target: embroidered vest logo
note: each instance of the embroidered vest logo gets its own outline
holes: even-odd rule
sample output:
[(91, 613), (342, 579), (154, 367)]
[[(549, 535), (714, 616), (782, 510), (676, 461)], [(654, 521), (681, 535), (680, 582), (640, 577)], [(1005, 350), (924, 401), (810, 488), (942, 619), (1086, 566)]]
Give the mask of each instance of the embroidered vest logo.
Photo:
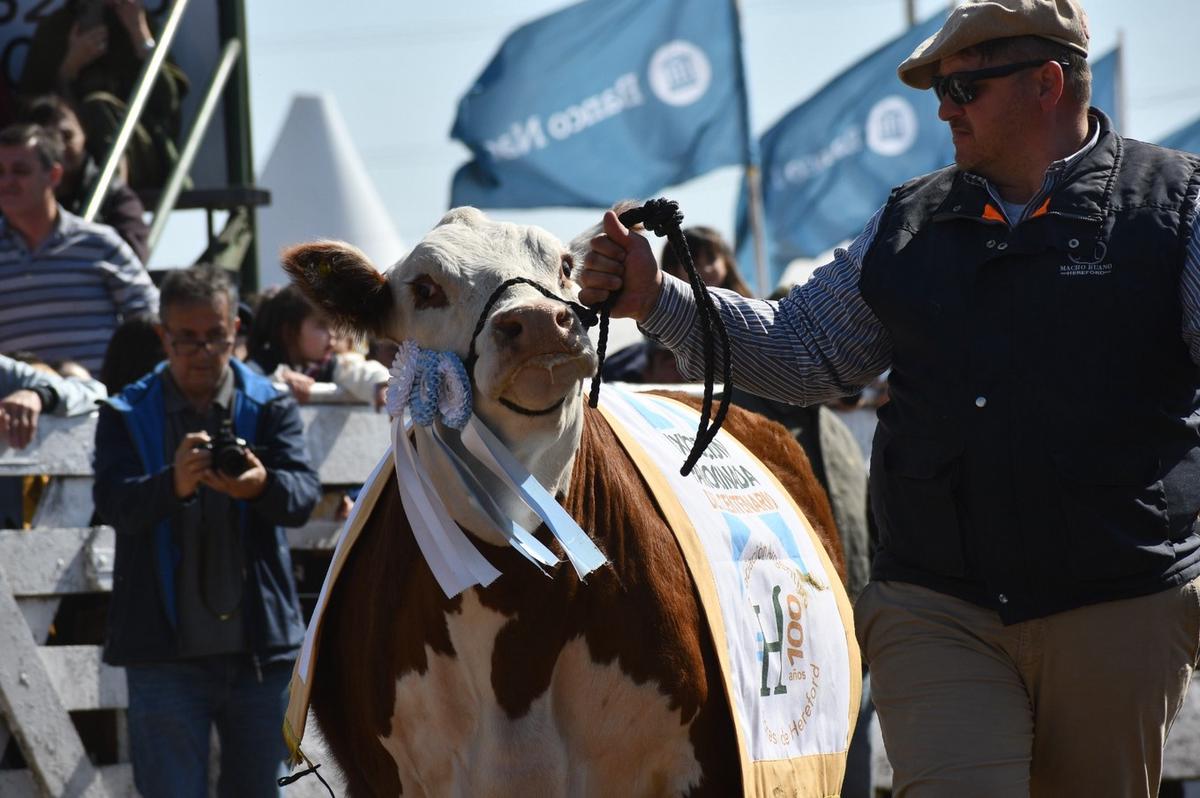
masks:
[(1060, 264), (1059, 269), (1060, 276), (1069, 277), (1087, 277), (1108, 276), (1112, 271), (1114, 265), (1110, 262), (1104, 262), (1107, 252), (1107, 246), (1102, 240), (1096, 243), (1092, 259), (1087, 260), (1073, 254), (1069, 256), (1069, 263)]

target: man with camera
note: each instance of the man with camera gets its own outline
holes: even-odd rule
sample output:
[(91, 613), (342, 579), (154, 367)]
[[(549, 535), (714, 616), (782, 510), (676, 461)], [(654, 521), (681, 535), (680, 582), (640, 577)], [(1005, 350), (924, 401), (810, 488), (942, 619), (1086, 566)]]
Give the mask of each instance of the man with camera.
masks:
[(160, 336), (169, 359), (102, 407), (96, 434), (94, 499), (99, 516), (117, 530), (114, 581), (104, 660), (126, 668), (129, 696), (129, 730), (136, 787), (145, 798), (206, 793), (210, 727), (215, 724), (221, 740), (221, 795), (275, 796), (286, 753), (280, 732), (291, 668), (304, 633), (283, 527), (304, 524), (319, 496), (319, 481), (305, 454), (302, 425), (295, 402), (231, 357), (237, 327), (235, 290), (219, 268), (201, 266), (170, 273), (162, 285)]

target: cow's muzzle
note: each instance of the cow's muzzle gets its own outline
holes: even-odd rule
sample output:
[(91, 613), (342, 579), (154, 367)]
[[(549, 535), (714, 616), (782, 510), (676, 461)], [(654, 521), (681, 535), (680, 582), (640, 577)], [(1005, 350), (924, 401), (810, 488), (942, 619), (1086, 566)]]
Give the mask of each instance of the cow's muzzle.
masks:
[[(575, 321), (585, 330), (597, 323), (597, 313), (579, 303), (561, 297), (535, 281), (522, 277), (515, 277), (504, 281), (494, 290), (482, 309), (470, 341), (468, 355), (464, 362), (471, 381), (475, 384), (474, 370), (478, 360), (476, 341), (487, 324), (491, 310), (508, 289), (517, 284), (529, 285), (550, 300), (562, 303), (564, 307), (557, 313), (547, 312), (545, 308), (516, 308), (497, 314), (493, 327), (499, 343), (516, 349), (519, 356), (531, 356), (535, 354), (554, 355), (556, 349), (566, 356), (572, 350), (567, 341), (576, 334)], [(534, 353), (535, 342), (559, 342)], [(552, 407), (542, 412), (551, 412)]]

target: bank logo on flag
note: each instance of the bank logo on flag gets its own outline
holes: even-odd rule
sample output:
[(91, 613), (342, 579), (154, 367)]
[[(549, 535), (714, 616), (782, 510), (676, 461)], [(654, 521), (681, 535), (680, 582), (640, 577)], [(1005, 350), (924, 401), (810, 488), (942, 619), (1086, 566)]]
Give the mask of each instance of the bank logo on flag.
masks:
[(870, 150), (882, 156), (891, 157), (902, 155), (912, 148), (917, 139), (919, 124), (917, 113), (910, 102), (901, 96), (892, 95), (875, 104), (869, 112), (865, 124), (867, 145)]
[(461, 101), (451, 135), (470, 148), (473, 158), (454, 177), (450, 204), (490, 208), (605, 207), (622, 198), (647, 196), (721, 166), (746, 162), (750, 146), (744, 111), (745, 102), (735, 3), (706, 0), (586, 0), (525, 25), (512, 33)]
[(650, 62), (648, 79), (654, 94), (665, 103), (675, 106), (691, 105), (702, 97), (710, 85), (712, 72), (710, 63), (702, 50), (690, 42), (678, 40), (667, 44), (657, 50)]
[[(760, 139), (764, 216), (770, 260), (770, 286), (755, 286), (760, 293), (769, 293), (792, 259), (811, 258), (856, 235), (869, 218), (886, 200), (893, 186), (953, 163), (953, 146), (947, 126), (938, 119), (938, 100), (932, 91), (918, 91), (900, 83), (895, 68), (919, 45), (941, 28), (945, 13), (934, 16), (879, 47), (783, 116)], [(752, 257), (745, 191), (739, 203), (738, 258), (749, 263)]]

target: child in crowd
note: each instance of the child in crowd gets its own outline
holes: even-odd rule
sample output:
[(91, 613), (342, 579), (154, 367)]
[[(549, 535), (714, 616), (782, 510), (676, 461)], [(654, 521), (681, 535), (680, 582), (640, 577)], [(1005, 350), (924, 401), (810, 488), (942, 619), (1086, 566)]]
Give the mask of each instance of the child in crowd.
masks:
[(288, 286), (262, 301), (257, 310), (249, 344), (248, 365), (290, 389), (299, 402), (350, 402), (373, 403), (377, 410), (384, 405), (388, 373), (387, 367), (346, 347), (339, 347), (326, 316), (294, 286)]

